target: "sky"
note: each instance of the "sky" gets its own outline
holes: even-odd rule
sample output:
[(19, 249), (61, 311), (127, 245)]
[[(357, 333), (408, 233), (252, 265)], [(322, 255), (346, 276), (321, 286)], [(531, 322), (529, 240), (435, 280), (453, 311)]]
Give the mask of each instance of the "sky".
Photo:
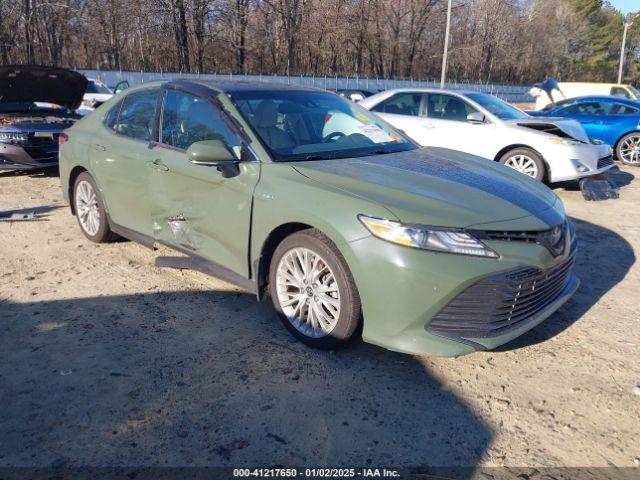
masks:
[(631, 12), (640, 11), (640, 0), (608, 0), (615, 8), (619, 10), (624, 14)]

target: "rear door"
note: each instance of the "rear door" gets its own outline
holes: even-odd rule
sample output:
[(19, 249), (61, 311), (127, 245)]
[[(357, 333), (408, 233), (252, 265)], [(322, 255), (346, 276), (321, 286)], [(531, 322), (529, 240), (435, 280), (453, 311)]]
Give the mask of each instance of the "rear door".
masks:
[(109, 213), (112, 222), (120, 226), (148, 236), (153, 235), (150, 220), (150, 204), (148, 184), (149, 168), (149, 145), (153, 138), (154, 125), (159, 94), (159, 88), (153, 88), (133, 92), (125, 97), (119, 104), (110, 111), (106, 117), (104, 126), (96, 136), (90, 146), (90, 161)]
[[(174, 87), (168, 87), (162, 92), (163, 102), (158, 143), (149, 152), (155, 167), (151, 172), (150, 183), (152, 202), (151, 220), (155, 239), (159, 241), (215, 263), (248, 278), (248, 250), (253, 192), (259, 178), (260, 162), (247, 156), (246, 142), (227, 114), (221, 110), (215, 98)], [(216, 167), (190, 164), (185, 152), (193, 142), (222, 139), (239, 160), (240, 174), (231, 178), (224, 178)]]

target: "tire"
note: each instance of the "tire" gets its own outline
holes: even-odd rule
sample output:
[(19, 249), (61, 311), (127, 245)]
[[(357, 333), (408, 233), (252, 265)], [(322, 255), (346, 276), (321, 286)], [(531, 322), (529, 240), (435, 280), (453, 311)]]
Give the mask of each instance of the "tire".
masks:
[(88, 172), (83, 172), (75, 179), (73, 194), (74, 209), (78, 223), (83, 234), (91, 241), (97, 243), (105, 243), (113, 241), (118, 238), (110, 229), (103, 201), (100, 196), (99, 190), (94, 180)]
[[(315, 228), (297, 232), (284, 239), (275, 250), (271, 260), (269, 272), (269, 291), (274, 307), (284, 325), (295, 338), (312, 347), (322, 349), (332, 349), (340, 347), (352, 337), (361, 320), (361, 304), (355, 283), (345, 260), (333, 242)], [(316, 269), (306, 268), (308, 275), (305, 275), (302, 267), (306, 252), (308, 264)], [(316, 272), (316, 279), (310, 274)]]
[(624, 165), (640, 166), (640, 131), (636, 131), (624, 135), (617, 143), (615, 149), (616, 156)]
[(535, 179), (539, 181), (543, 181), (546, 172), (544, 160), (542, 158), (539, 154), (530, 148), (523, 147), (511, 150), (504, 154), (499, 160), (500, 163)]

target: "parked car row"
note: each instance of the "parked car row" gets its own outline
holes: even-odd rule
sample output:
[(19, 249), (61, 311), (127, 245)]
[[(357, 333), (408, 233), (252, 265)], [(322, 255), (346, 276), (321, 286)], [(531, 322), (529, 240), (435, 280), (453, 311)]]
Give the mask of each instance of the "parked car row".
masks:
[[(613, 166), (610, 147), (591, 140), (575, 120), (534, 118), (485, 94), (433, 90), (398, 90), (371, 96), (359, 104), (329, 92), (311, 88), (252, 82), (179, 80), (141, 84), (109, 98), (93, 112), (59, 133), (61, 189), (85, 237), (98, 244), (123, 237), (150, 247), (161, 244), (182, 253), (158, 264), (196, 269), (224, 279), (262, 298), (269, 297), (284, 326), (298, 339), (317, 348), (333, 348), (346, 343), (361, 327), (363, 340), (399, 352), (454, 356), (496, 347), (523, 334), (556, 311), (577, 290), (579, 281), (572, 271), (577, 248), (574, 230), (558, 197), (540, 180), (555, 181), (603, 172)], [(51, 98), (71, 112), (81, 104), (86, 80), (70, 73), (66, 84), (79, 83), (72, 96)], [(42, 101), (38, 88), (20, 92), (19, 83), (2, 80), (12, 99), (23, 102)], [(36, 84), (37, 71), (21, 70), (21, 79)], [(63, 73), (57, 73), (52, 84), (63, 80)]]
[(534, 118), (497, 98), (483, 93), (432, 89), (393, 89), (371, 96), (361, 101), (360, 105), (377, 113), (391, 124), (401, 129), (422, 145), (452, 148), (498, 162), (536, 179), (551, 182), (573, 180), (603, 172), (615, 166), (610, 145), (591, 141), (585, 131), (575, 120), (555, 118)]

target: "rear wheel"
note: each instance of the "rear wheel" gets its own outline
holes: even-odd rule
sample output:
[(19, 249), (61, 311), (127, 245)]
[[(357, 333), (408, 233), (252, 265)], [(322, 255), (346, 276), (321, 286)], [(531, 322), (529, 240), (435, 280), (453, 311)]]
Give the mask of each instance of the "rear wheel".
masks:
[(503, 155), (499, 160), (499, 162), (513, 169), (531, 177), (539, 181), (543, 180), (545, 173), (545, 165), (541, 156), (533, 150), (528, 148), (518, 148), (510, 151)]
[(83, 172), (76, 178), (73, 198), (75, 211), (78, 222), (83, 233), (88, 239), (96, 243), (103, 243), (112, 241), (118, 237), (110, 230), (105, 209), (96, 184), (91, 175), (87, 172)]
[(286, 328), (297, 338), (308, 345), (318, 348), (329, 349), (338, 347), (350, 340), (360, 321), (361, 309), (358, 293), (346, 262), (333, 242), (317, 230), (311, 229), (295, 233), (285, 239), (277, 248), (272, 258), (269, 275), (269, 289), (274, 306)]
[(619, 141), (616, 147), (616, 157), (624, 164), (629, 165), (640, 166), (640, 132), (632, 132), (622, 137)]

